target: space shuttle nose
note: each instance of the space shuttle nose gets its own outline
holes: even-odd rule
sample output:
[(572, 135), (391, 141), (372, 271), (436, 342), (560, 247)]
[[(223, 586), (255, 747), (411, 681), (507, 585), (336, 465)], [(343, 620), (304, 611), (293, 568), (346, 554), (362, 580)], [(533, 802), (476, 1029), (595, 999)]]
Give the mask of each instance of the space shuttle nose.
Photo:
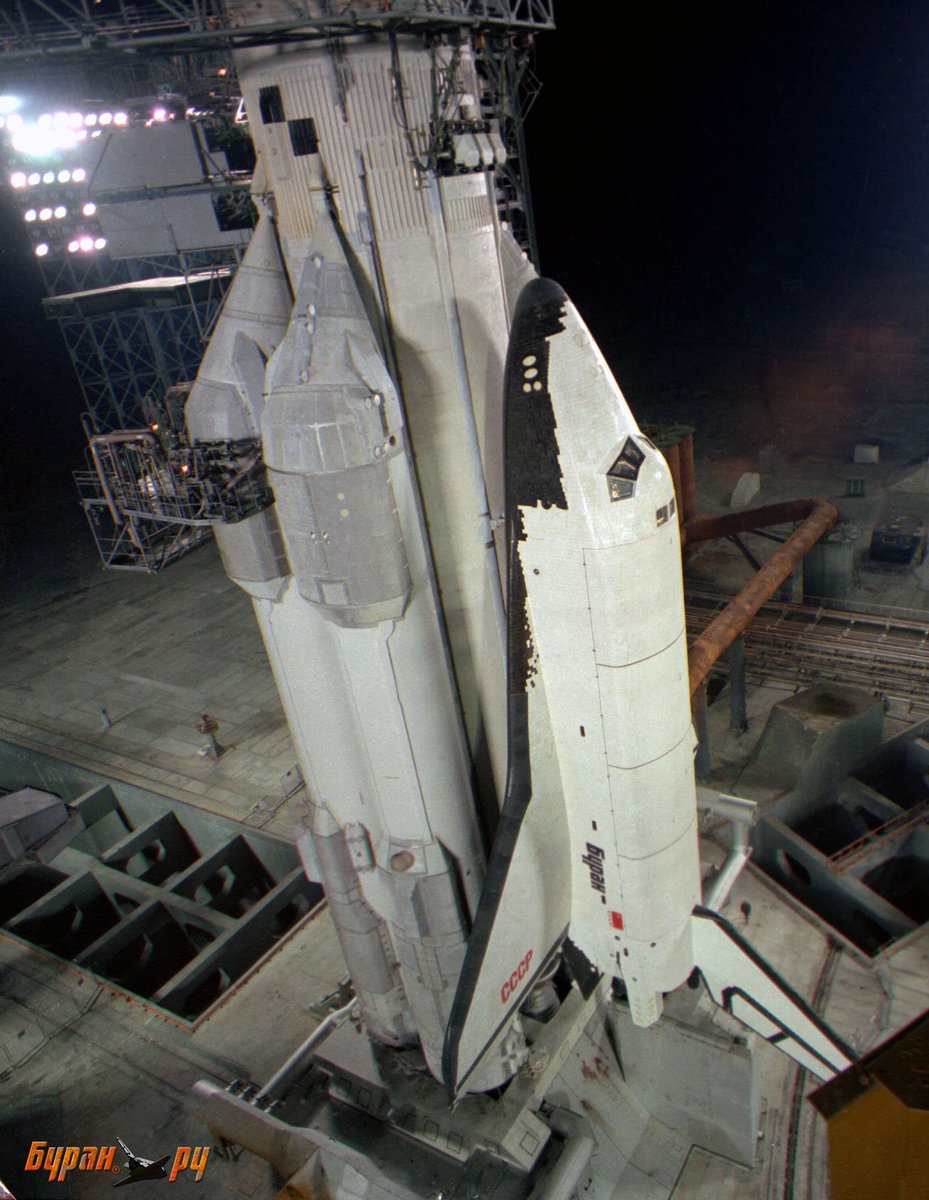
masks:
[(321, 215), (307, 254), (288, 330), (267, 368), (267, 406), (262, 421), (264, 456), (274, 492), (286, 547), (301, 594), (337, 624), (359, 627), (402, 616), (410, 596), (410, 575), (398, 514), (391, 463), (405, 453), (399, 402), (378, 351), (358, 291), (328, 216)]

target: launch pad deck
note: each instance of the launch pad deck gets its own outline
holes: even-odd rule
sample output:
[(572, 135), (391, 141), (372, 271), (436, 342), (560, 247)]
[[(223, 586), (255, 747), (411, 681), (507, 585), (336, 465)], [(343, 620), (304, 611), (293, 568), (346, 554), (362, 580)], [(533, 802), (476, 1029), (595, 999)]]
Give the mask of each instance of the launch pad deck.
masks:
[[(288, 839), (303, 808), (290, 740), (247, 599), (225, 579), (212, 543), (153, 577), (97, 573), (89, 544), (70, 552), (64, 572), (37, 574), (42, 594), (24, 594), (11, 579), (5, 601), (4, 656), (0, 668), (0, 738), (158, 793), (178, 805), (192, 804)], [(193, 1032), (183, 1030), (18, 941), (0, 936), (0, 1035), (5, 1158), (15, 1166), (20, 1141), (23, 1161), (31, 1134), (64, 1143), (110, 1144), (117, 1134), (147, 1154), (207, 1140), (189, 1091), (196, 1080), (266, 1079), (303, 1040), (316, 1022), (309, 1008), (345, 975), (331, 923), (325, 913), (303, 923), (250, 981)], [(727, 913), (772, 961), (790, 960), (792, 980), (803, 995), (812, 998), (825, 971), (832, 973), (822, 1015), (857, 1048), (865, 1051), (923, 1011), (929, 968), (929, 932), (922, 929), (873, 962), (844, 949), (836, 956), (826, 932), (750, 867), (737, 884)], [(809, 1105), (797, 1103), (797, 1072), (787, 1060), (764, 1050), (764, 1102), (758, 1164), (753, 1170), (693, 1149), (675, 1179), (645, 1178), (633, 1196), (701, 1200), (728, 1196), (760, 1200), (783, 1193), (785, 1172), (793, 1172), (795, 1196), (824, 1195), (825, 1130)], [(725, 704), (709, 708), (717, 787), (727, 788), (760, 733), (770, 706), (791, 690), (757, 686), (749, 691), (749, 733), (729, 732)], [(173, 1187), (179, 1199), (221, 1194), (270, 1200), (281, 1186), (267, 1165), (244, 1155), (234, 1163), (213, 1156), (203, 1181), (179, 1180)], [(912, 574), (881, 579), (878, 601), (921, 608), (919, 581)], [(745, 569), (738, 556), (714, 550), (696, 570), (733, 583)], [(195, 720), (206, 710), (218, 720), (219, 760), (208, 758)], [(92, 1196), (98, 1184), (76, 1172), (59, 1195)], [(805, 477), (781, 479), (781, 491), (809, 492), (809, 467)], [(714, 473), (720, 494), (706, 496), (712, 507), (720, 505), (726, 475)], [(706, 841), (705, 862), (722, 860), (723, 849)]]

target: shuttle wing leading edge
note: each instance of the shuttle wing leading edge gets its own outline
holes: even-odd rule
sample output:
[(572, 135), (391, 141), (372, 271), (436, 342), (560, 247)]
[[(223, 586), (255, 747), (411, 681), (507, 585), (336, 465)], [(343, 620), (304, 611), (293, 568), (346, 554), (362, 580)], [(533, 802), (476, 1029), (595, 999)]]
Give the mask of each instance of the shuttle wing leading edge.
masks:
[(567, 822), (543, 678), (538, 673), (519, 546), (523, 535), (521, 505), (565, 505), (560, 485), (554, 415), (549, 395), (532, 392), (529, 401), (513, 384), (527, 339), (537, 346), (545, 331), (533, 328), (531, 314), (524, 305), (517, 310), (508, 350), (504, 418), (506, 533), (508, 552), (507, 609), (508, 764), (505, 798), (480, 901), (450, 1017), (443, 1055), (444, 1082), (453, 1098), (464, 1089), (475, 1066), (528, 995), (565, 937), (570, 917), (570, 863), (564, 851), (568, 843)]

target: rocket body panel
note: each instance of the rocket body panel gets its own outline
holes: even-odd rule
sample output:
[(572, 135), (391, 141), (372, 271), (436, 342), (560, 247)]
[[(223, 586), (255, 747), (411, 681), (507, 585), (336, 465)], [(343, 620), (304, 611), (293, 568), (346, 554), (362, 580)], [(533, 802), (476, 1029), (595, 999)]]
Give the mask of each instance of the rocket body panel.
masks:
[(414, 1043), (417, 1037), (417, 1028), (405, 996), (393, 956), (387, 953), (387, 938), (384, 922), (362, 895), (344, 831), (325, 808), (311, 803), (311, 817), (298, 829), (297, 844), (308, 877), (324, 886), (327, 901), (352, 977), (353, 984), (370, 1035), (389, 1045), (402, 1046)]
[[(259, 618), (313, 804), (335, 827), (323, 835), (319, 816), (310, 835), (325, 887), (335, 889), (333, 912), (369, 1027), (378, 1039), (401, 1045), (415, 1028), (430, 1066), (437, 1074), (447, 1018), (483, 876), (483, 856), (472, 791), (471, 770), (402, 410), (392, 381), (382, 362), (361, 298), (328, 213), (319, 207), (309, 241), (287, 246), (291, 277), (298, 280), (290, 322), (265, 371), (266, 401), (261, 415), (264, 455), (292, 575), (257, 603)], [(503, 1031), (499, 1054), (489, 1056), (481, 1078), (486, 1088), (504, 1081), (519, 1050), (518, 1033)]]
[[(334, 65), (324, 51), (242, 52), (240, 76), (256, 145), (274, 195), (278, 226), (292, 277), (299, 269), (317, 221), (316, 204), (322, 180), (331, 185), (341, 228), (355, 253), (369, 310), (380, 309), (395, 358), (408, 435), (412, 442), (468, 744), (484, 794), (484, 807), (498, 808), (506, 772), (502, 599), (499, 569), (492, 553), (488, 492), (500, 494), (500, 455), (492, 450), (507, 338), (506, 305), (499, 262), (491, 177), (485, 171), (442, 179), (413, 165), (428, 160), (435, 80), (457, 54), (455, 70), (462, 86), (476, 97), (478, 82), (470, 49), (428, 48), (401, 37), (395, 59), (386, 43), (351, 44), (350, 66)], [(448, 95), (447, 119), (453, 118), (458, 92)]]
[(450, 176), (439, 181), (457, 311), (474, 410), (474, 417), (490, 517), (498, 522), (504, 514), (503, 478), (502, 411), (505, 360), (509, 321), (499, 255), (500, 231), (496, 225), (491, 189), (485, 175)]
[(367, 316), (329, 219), (324, 215), (308, 245), (289, 329), (267, 368), (268, 403), (262, 420), (265, 460), (276, 497), (288, 555), (302, 594), (332, 620), (350, 625), (365, 625), (401, 616), (409, 599), (410, 577), (389, 470), (390, 458), (402, 454), (402, 419), (393, 389), (373, 393), (360, 376), (354, 358), (376, 353)]
[[(386, 43), (352, 44), (350, 74), (346, 71), (340, 95), (328, 54), (300, 49), (288, 53), (252, 51), (239, 56), (241, 61), (253, 60), (238, 71), (257, 148), (261, 153), (278, 208), (281, 234), (285, 242), (308, 237), (313, 230), (312, 182), (304, 166), (307, 157), (319, 150), (328, 179), (339, 187), (340, 221), (350, 237), (363, 232), (364, 212), (376, 223), (377, 233), (391, 237), (425, 227), (425, 207), (416, 171), (410, 169), (410, 159), (425, 160), (428, 153), (429, 124), (433, 109), (433, 58), (418, 40), (399, 38), (396, 66)], [(461, 70), (477, 86), (469, 53), (464, 52)], [(437, 48), (437, 57), (447, 63), (453, 53), (450, 49)], [(398, 105), (398, 87), (402, 87), (405, 122)], [(364, 157), (365, 179), (359, 174), (359, 154)]]
[(274, 599), (279, 596), (289, 569), (278, 524), (273, 510), (266, 510), (240, 522), (216, 529), (215, 533), (220, 554), (226, 574), (254, 599)]
[[(471, 383), (480, 376), (477, 362), (469, 372), (466, 346), (460, 340), (461, 328), (450, 327), (449, 308), (457, 316), (456, 300), (438, 270), (429, 269), (433, 260), (432, 241), (411, 238), (379, 244), (385, 278), (398, 284), (390, 292), (390, 311), (397, 364), (430, 534), (430, 539), (469, 744), (477, 764), (489, 750), (490, 768), (481, 781), (502, 797), (506, 770), (504, 645), (498, 614), (502, 608), (502, 589), (492, 542), (486, 487), (480, 464), (478, 434), (488, 408), (486, 368), (478, 389)], [(419, 260), (415, 287), (408, 286), (418, 254)], [(495, 335), (505, 343), (505, 329)]]
[[(223, 304), (222, 315), (204, 355), (198, 376), (188, 401), (186, 416), (191, 435), (196, 441), (258, 435), (263, 404), (264, 361), (259, 373), (250, 369), (248, 345), (253, 346), (265, 362), (281, 341), (289, 324), (293, 301), (280, 257), (272, 221), (263, 211)], [(214, 391), (225, 387), (235, 390), (244, 409), (237, 428), (216, 421), (228, 416), (221, 408), (219, 415), (212, 397), (199, 398), (201, 390)]]

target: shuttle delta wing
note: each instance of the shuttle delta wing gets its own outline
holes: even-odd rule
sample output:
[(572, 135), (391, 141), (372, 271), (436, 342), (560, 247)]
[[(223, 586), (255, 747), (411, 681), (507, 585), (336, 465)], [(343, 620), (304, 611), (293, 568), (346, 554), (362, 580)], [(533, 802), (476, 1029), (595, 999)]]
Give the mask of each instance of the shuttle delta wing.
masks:
[(694, 911), (693, 936), (697, 967), (712, 997), (720, 1006), (821, 1079), (828, 1079), (850, 1066), (857, 1058), (854, 1050), (841, 1040), (728, 922), (712, 910), (699, 906)]
[(545, 338), (525, 312), (514, 321), (507, 358), (504, 419), (506, 514), (508, 556), (507, 611), (508, 761), (505, 799), (482, 893), (450, 1017), (443, 1055), (444, 1080), (452, 1098), (462, 1092), (482, 1057), (524, 1001), (563, 941), (570, 918), (570, 868), (567, 823), (546, 695), (533, 644), (520, 546), (524, 534), (522, 509), (566, 505), (560, 481), (554, 412), (547, 391), (523, 391), (524, 344)]

